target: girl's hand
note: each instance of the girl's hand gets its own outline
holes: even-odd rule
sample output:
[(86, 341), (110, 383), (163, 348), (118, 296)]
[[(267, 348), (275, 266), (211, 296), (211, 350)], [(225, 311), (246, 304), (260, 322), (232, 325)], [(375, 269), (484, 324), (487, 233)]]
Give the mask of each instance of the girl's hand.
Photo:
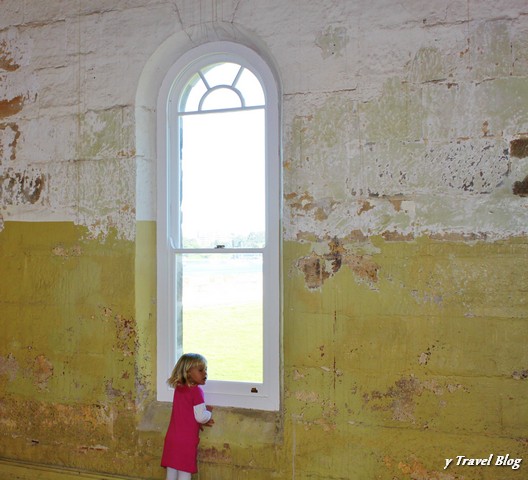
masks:
[(204, 426), (210, 427), (215, 423), (213, 419), (211, 418), (209, 421), (203, 424), (200, 424), (199, 429), (200, 427), (200, 431), (202, 431), (204, 430)]
[[(215, 423), (213, 419), (211, 418), (208, 422), (201, 424), (200, 425), (200, 431), (203, 431), (204, 429), (203, 427), (205, 426), (210, 427)], [(208, 405), (206, 405), (206, 410), (210, 412), (214, 411), (213, 410), (213, 407)]]
[(203, 425), (210, 427), (216, 422), (213, 421), (215, 420), (211, 418), (211, 419)]

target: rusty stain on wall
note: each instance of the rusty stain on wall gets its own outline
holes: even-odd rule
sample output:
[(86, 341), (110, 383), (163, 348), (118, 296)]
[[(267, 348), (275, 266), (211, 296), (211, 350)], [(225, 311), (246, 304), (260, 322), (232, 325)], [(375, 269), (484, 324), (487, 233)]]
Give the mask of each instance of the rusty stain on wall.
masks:
[(510, 156), (517, 158), (523, 158), (528, 157), (528, 138), (521, 138), (515, 139), (510, 142)]
[(338, 272), (342, 265), (343, 257), (346, 253), (346, 251), (341, 242), (337, 238), (333, 238), (329, 243), (330, 252), (325, 256), (328, 261), (330, 261), (332, 273), (334, 274)]
[[(415, 397), (421, 395), (423, 391), (423, 386), (419, 380), (412, 375), (402, 378), (395, 382), (395, 385), (390, 387), (386, 393), (382, 393), (378, 391), (373, 391), (363, 396), (364, 401), (370, 405), (371, 409), (376, 410), (391, 410), (393, 414), (392, 419), (402, 422), (414, 422)], [(389, 399), (388, 403), (384, 400)]]
[(391, 198), (389, 197), (388, 199), (391, 204), (393, 205), (394, 209), (396, 212), (400, 212), (402, 209), (402, 202), (405, 200), (402, 198)]
[(12, 53), (8, 47), (6, 40), (2, 40), (4, 41), (0, 41), (0, 69), (11, 72), (16, 71), (20, 66), (15, 60)]
[(224, 443), (222, 450), (215, 448), (217, 447), (203, 448), (199, 449), (199, 459), (206, 462), (208, 461), (216, 463), (232, 464), (232, 458), (231, 451), (229, 443)]
[(54, 368), (51, 362), (47, 359), (45, 355), (41, 354), (36, 357), (34, 361), (32, 371), (35, 383), (39, 390), (43, 390), (47, 388), (48, 381), (53, 375)]
[(135, 325), (135, 321), (124, 317), (118, 314), (114, 316), (114, 320), (116, 328), (117, 340), (117, 347), (122, 351), (124, 356), (129, 356), (133, 355), (137, 348), (137, 334)]
[(401, 422), (416, 423), (415, 414), (416, 398), (421, 396), (426, 391), (432, 393), (437, 396), (442, 396), (444, 392), (453, 393), (459, 390), (467, 391), (467, 389), (459, 384), (447, 384), (443, 385), (434, 380), (422, 381), (413, 374), (399, 378), (386, 392), (374, 391), (363, 394), (363, 401), (373, 410), (388, 411), (392, 411), (392, 419)]
[(23, 172), (17, 172), (12, 169), (9, 169), (0, 176), (0, 200), (4, 205), (33, 204), (37, 203), (41, 197), (42, 192), (46, 184), (46, 176), (36, 169), (32, 170), (28, 169)]
[(350, 268), (359, 280), (366, 281), (371, 284), (377, 282), (379, 267), (372, 259), (370, 255), (360, 255), (349, 252), (338, 238), (333, 238), (328, 244), (329, 252), (325, 254), (317, 254), (313, 252), (308, 256), (300, 258), (296, 263), (297, 268), (304, 274), (306, 286), (310, 289), (316, 289), (321, 287), (326, 280), (337, 273), (341, 268), (343, 264)]
[(484, 121), (481, 128), (483, 136), (488, 136), (490, 132), (489, 131), (489, 123), (488, 121)]
[(297, 262), (297, 267), (304, 273), (306, 286), (310, 289), (315, 289), (319, 288), (323, 285), (324, 281), (328, 279), (330, 275), (326, 270), (326, 268), (321, 257), (313, 252), (310, 256), (301, 258)]
[(0, 100), (0, 119), (15, 115), (21, 111), (24, 105), (25, 100), (23, 95), (19, 95), (9, 100)]
[(21, 135), (18, 125), (15, 123), (8, 123), (4, 124), (0, 124), (0, 166), (7, 160), (14, 161), (16, 158), (16, 151), (17, 143)]
[(328, 198), (323, 198), (315, 201), (313, 196), (307, 193), (299, 194), (293, 192), (285, 195), (285, 200), (289, 202), (290, 208), (299, 216), (303, 216), (312, 211), (315, 219), (321, 221), (327, 219), (337, 202)]
[(366, 281), (371, 284), (378, 282), (378, 273), (380, 269), (379, 265), (373, 261), (371, 255), (364, 255), (346, 254), (343, 259), (343, 262), (349, 267), (350, 267), (359, 279)]
[(365, 200), (366, 201), (361, 201), (360, 204), (361, 205), (357, 213), (358, 216), (365, 212), (367, 212), (370, 210), (375, 208), (370, 202)]
[(135, 321), (131, 319), (127, 318), (120, 314), (114, 314), (112, 308), (103, 306), (101, 308), (102, 315), (107, 319), (113, 319), (116, 335), (116, 348), (122, 352), (124, 356), (131, 356), (136, 352), (138, 345), (138, 341)]

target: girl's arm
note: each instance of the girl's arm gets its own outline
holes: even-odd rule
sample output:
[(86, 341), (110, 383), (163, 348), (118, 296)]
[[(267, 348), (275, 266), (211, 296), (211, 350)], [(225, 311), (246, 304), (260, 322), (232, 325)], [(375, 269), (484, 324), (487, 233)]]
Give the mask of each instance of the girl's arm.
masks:
[(194, 416), (197, 422), (201, 424), (206, 424), (211, 421), (212, 413), (212, 412), (208, 410), (205, 403), (200, 403), (202, 404), (195, 405), (194, 408)]

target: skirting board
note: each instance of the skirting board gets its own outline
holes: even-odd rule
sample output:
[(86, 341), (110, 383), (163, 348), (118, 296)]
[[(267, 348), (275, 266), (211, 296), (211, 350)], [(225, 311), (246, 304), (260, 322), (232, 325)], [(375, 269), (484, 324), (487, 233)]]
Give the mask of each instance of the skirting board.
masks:
[(0, 459), (0, 480), (141, 480), (137, 477), (130, 477), (111, 475), (112, 474), (91, 473), (69, 468), (62, 468), (5, 459)]

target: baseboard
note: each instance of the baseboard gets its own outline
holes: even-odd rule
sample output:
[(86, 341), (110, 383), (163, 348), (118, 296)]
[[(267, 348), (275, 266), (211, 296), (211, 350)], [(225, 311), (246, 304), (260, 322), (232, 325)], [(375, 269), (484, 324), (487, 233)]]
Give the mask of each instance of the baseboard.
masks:
[(70, 468), (56, 467), (40, 464), (36, 464), (0, 458), (0, 480), (141, 480), (137, 477), (132, 477), (120, 476), (83, 471)]

